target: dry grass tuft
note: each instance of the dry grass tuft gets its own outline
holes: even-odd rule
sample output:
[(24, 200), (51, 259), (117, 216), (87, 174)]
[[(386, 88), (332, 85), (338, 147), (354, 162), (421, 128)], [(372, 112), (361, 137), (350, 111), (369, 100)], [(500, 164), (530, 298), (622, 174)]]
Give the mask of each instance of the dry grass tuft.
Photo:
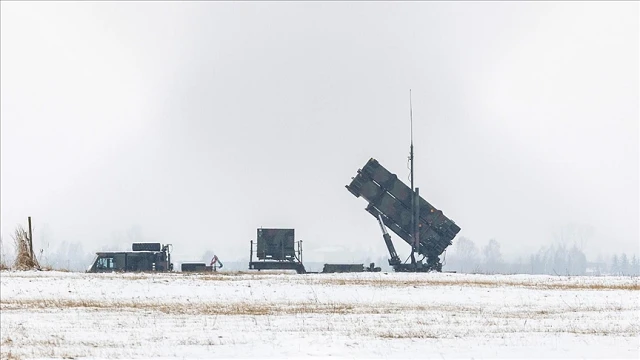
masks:
[(18, 270), (27, 270), (39, 268), (39, 265), (35, 257), (32, 257), (29, 242), (29, 237), (27, 233), (22, 226), (18, 226), (15, 231), (13, 237), (15, 245), (16, 251), (16, 258), (14, 262), (14, 268)]

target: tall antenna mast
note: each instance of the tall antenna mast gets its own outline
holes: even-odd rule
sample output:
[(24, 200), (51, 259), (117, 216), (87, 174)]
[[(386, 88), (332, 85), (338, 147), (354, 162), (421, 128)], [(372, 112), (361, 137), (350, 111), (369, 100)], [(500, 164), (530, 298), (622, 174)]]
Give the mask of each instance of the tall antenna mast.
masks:
[[(411, 89), (409, 89), (410, 95), (410, 137), (411, 135), (410, 144), (410, 154), (409, 158), (410, 162), (410, 167), (411, 197), (411, 206), (412, 204), (411, 213), (411, 223), (412, 229), (417, 229), (417, 219), (415, 210), (417, 205), (414, 187), (414, 166), (413, 135), (412, 103)], [(419, 242), (417, 238), (418, 234), (416, 230), (413, 235), (413, 241), (411, 255), (410, 254), (411, 263), (415, 268), (416, 264), (415, 253), (418, 251), (418, 246)]]
[(411, 88), (410, 91), (410, 137), (411, 135), (410, 144), (410, 175), (411, 189), (413, 192), (414, 188), (414, 181), (413, 160), (413, 131), (412, 110), (412, 105), (411, 92)]

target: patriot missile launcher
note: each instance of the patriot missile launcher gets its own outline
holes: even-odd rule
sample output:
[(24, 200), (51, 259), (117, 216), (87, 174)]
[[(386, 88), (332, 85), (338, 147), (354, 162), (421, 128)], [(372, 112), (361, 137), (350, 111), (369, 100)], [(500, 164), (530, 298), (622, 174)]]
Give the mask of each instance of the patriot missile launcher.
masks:
[[(420, 196), (385, 168), (376, 159), (371, 158), (346, 187), (354, 196), (363, 198), (369, 203), (365, 210), (378, 220), (383, 231), (383, 236), (391, 257), (389, 264), (397, 271), (441, 271), (442, 267), (439, 257), (450, 244), (461, 229), (458, 225)], [(413, 246), (417, 243), (416, 252), (422, 255), (427, 263), (406, 264), (401, 262), (397, 254), (385, 227), (390, 229), (408, 244)], [(417, 219), (417, 232), (413, 223), (413, 218)]]

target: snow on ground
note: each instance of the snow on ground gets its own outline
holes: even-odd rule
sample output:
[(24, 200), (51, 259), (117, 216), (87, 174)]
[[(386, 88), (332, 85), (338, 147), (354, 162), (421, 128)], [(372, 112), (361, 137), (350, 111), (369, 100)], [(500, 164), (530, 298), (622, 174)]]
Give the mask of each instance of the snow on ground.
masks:
[(117, 274), (34, 272), (0, 272), (0, 341), (2, 358), (176, 358), (273, 358), (296, 357), (367, 358), (582, 358), (640, 358), (640, 286), (637, 278), (613, 277), (559, 277), (522, 275), (508, 276), (495, 275), (366, 273), (338, 274)]

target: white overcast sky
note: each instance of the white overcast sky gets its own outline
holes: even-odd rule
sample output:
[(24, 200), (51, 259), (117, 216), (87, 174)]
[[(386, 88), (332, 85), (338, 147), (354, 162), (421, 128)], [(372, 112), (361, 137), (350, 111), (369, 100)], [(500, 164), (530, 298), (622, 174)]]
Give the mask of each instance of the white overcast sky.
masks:
[[(416, 183), (422, 195), (462, 227), (460, 234), (482, 245), (495, 237), (506, 256), (523, 255), (555, 242), (558, 229), (574, 226), (593, 228), (586, 253), (639, 253), (639, 2), (448, 2), (306, 2), (250, 3), (194, 2), (119, 2), (1, 2), (1, 232), (6, 240), (16, 225), (32, 215), (42, 242), (79, 242), (90, 252), (98, 249), (135, 225), (148, 240), (173, 243), (175, 260), (197, 259), (208, 249), (229, 260), (248, 256), (248, 246), (258, 227), (293, 227), (305, 246), (305, 259), (321, 258), (322, 248), (342, 248), (380, 256), (386, 252), (377, 222), (365, 211), (366, 201), (354, 198), (344, 187), (371, 156), (406, 180), (409, 143), (409, 87), (413, 93)], [(407, 254), (409, 247), (393, 236), (400, 254)]]

